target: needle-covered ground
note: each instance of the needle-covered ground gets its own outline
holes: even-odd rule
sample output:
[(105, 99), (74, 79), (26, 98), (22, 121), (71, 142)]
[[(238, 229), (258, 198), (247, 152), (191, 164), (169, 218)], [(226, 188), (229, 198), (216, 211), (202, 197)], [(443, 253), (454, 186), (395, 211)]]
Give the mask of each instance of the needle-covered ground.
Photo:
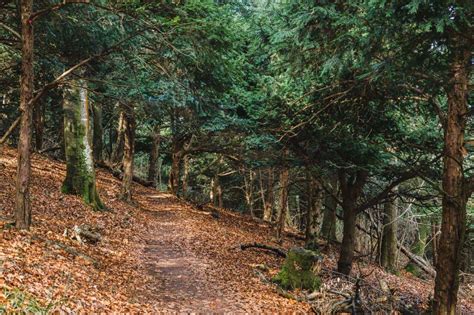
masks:
[[(170, 195), (137, 185), (134, 186), (134, 205), (127, 204), (117, 199), (120, 182), (106, 171), (98, 170), (98, 187), (102, 199), (108, 208), (107, 212), (94, 212), (77, 197), (62, 194), (60, 188), (65, 175), (64, 164), (34, 153), (33, 160), (33, 177), (31, 190), (34, 225), (29, 232), (19, 232), (4, 224), (0, 226), (0, 311), (55, 311), (78, 312), (217, 312), (221, 313), (290, 312), (306, 313), (312, 310), (310, 304), (283, 297), (274, 286), (263, 281), (254, 270), (257, 265), (268, 265), (267, 277), (275, 273), (283, 260), (259, 250), (240, 251), (239, 244), (257, 242), (274, 245), (271, 228), (248, 217), (220, 210), (218, 217), (196, 209)], [(387, 274), (374, 266), (360, 263), (367, 286), (378, 286), (378, 279), (384, 278), (390, 288), (397, 288), (396, 295), (405, 302), (426, 307), (433, 282)], [(0, 217), (9, 216), (13, 210), (16, 166), (16, 152), (10, 148), (3, 148), (0, 157)], [(97, 244), (80, 243), (70, 237), (72, 229), (83, 224), (93, 227), (103, 236)], [(352, 286), (326, 271), (322, 279), (330, 286), (350, 293)], [(315, 305), (323, 309), (337, 302), (340, 296), (326, 294)], [(324, 270), (331, 270), (335, 265), (334, 248), (328, 248), (324, 260)], [(462, 296), (463, 312), (474, 312), (474, 306), (468, 303), (469, 296)], [(283, 248), (299, 245), (293, 237), (287, 237), (283, 244)]]

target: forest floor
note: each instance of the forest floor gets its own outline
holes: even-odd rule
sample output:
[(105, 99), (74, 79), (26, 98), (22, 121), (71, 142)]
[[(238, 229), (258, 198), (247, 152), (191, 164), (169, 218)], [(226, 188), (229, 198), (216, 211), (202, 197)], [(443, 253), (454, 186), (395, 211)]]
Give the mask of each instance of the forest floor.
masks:
[[(78, 197), (62, 194), (60, 189), (65, 173), (65, 164), (34, 153), (31, 194), (34, 224), (29, 232), (12, 230), (7, 224), (0, 224), (0, 311), (12, 311), (119, 312), (189, 312), (236, 313), (277, 312), (306, 313), (312, 311), (309, 304), (280, 296), (274, 286), (264, 282), (255, 272), (255, 266), (263, 264), (269, 267), (268, 277), (276, 273), (283, 260), (266, 252), (255, 250), (240, 251), (239, 244), (258, 242), (275, 246), (271, 226), (226, 210), (218, 210), (218, 216), (212, 216), (210, 212), (200, 211), (168, 194), (134, 184), (134, 205), (129, 205), (117, 199), (120, 182), (107, 172), (99, 169), (97, 173), (99, 192), (109, 211), (93, 213)], [(360, 261), (357, 265), (358, 272), (365, 275), (364, 282), (369, 287), (377, 287), (379, 279), (384, 279), (404, 303), (421, 308), (427, 307), (433, 283), (415, 278), (407, 274), (397, 276), (386, 273), (369, 262)], [(0, 217), (10, 215), (14, 205), (16, 151), (10, 148), (0, 148)], [(323, 280), (326, 286), (350, 292), (353, 284), (329, 272), (336, 264), (337, 248), (328, 245), (324, 250)], [(89, 224), (103, 236), (98, 244), (80, 243), (69, 236), (75, 225)], [(472, 289), (464, 288), (461, 297), (463, 313), (474, 313)], [(334, 304), (340, 297), (325, 295), (318, 304), (321, 310)], [(288, 248), (302, 244), (297, 238), (288, 235), (280, 247)]]

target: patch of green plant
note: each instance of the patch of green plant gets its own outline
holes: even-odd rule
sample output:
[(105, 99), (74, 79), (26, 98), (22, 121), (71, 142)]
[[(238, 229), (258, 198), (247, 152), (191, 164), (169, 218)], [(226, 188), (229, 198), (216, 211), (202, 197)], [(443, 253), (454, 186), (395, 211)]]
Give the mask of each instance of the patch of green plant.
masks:
[(61, 303), (58, 301), (52, 301), (45, 304), (40, 302), (33, 296), (17, 288), (12, 289), (10, 288), (4, 287), (2, 291), (3, 291), (3, 295), (6, 302), (0, 305), (0, 314), (37, 314), (39, 315), (44, 314), (48, 314), (52, 311), (54, 307)]

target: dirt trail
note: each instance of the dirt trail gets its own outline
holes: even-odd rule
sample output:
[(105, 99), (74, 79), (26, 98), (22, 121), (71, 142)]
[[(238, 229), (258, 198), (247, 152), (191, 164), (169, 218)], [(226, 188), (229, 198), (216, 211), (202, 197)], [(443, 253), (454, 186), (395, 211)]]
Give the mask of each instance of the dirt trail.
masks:
[(210, 273), (211, 265), (216, 262), (211, 262), (205, 257), (200, 257), (194, 251), (191, 246), (196, 239), (194, 227), (196, 221), (178, 205), (173, 197), (166, 195), (146, 196), (149, 203), (157, 203), (153, 210), (145, 210), (149, 216), (153, 217), (155, 223), (153, 229), (149, 234), (144, 251), (143, 261), (149, 274), (153, 279), (155, 286), (150, 288), (146, 294), (148, 298), (156, 299), (168, 309), (183, 312), (211, 312), (216, 313), (245, 311), (235, 305), (235, 296), (230, 299), (220, 287), (216, 287), (216, 279), (212, 279)]

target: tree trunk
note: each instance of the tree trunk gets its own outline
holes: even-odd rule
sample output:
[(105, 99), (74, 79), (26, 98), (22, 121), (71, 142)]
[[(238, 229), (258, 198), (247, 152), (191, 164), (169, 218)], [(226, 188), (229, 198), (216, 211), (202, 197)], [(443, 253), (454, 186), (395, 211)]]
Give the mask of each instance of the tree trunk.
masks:
[(390, 200), (392, 201), (387, 201), (384, 205), (383, 222), (383, 226), (381, 243), (380, 258), (380, 264), (390, 272), (396, 272), (397, 254), (397, 226), (398, 228), (397, 219), (397, 205), (396, 200)]
[(356, 219), (357, 215), (356, 210), (356, 203), (365, 183), (367, 179), (367, 173), (363, 171), (359, 171), (352, 176), (348, 177), (344, 171), (340, 171), (339, 175), (342, 197), (343, 219), (344, 223), (343, 230), (343, 238), (340, 251), (340, 255), (338, 263), (338, 272), (348, 275), (350, 274), (354, 255), (355, 241)]
[(173, 144), (172, 159), (172, 163), (170, 171), (169, 179), (169, 183), (170, 191), (172, 194), (177, 195), (179, 191), (179, 174), (180, 164), (182, 156), (182, 152), (180, 147), (177, 143)]
[(31, 102), (33, 96), (34, 84), (33, 53), (34, 36), (33, 33), (33, 26), (30, 22), (30, 17), (32, 13), (33, 0), (21, 0), (21, 15), (22, 51), (20, 95), (20, 107), (21, 117), (18, 150), (16, 193), (15, 206), (15, 212), (16, 228), (21, 229), (29, 229), (31, 222), (31, 212), (29, 196), (29, 189), (31, 173), (31, 161), (30, 157), (31, 143), (31, 134), (32, 114), (33, 108)]
[(35, 149), (38, 153), (41, 149), (42, 151), (43, 144), (44, 122), (44, 113), (45, 107), (43, 102), (39, 101), (40, 103), (35, 107), (34, 108), (33, 112), (33, 116), (35, 136)]
[(133, 173), (135, 137), (136, 121), (135, 123), (134, 111), (133, 107), (129, 104), (122, 104), (123, 115), (124, 119), (124, 139), (123, 168), (123, 176), (121, 189), (120, 196), (121, 199), (127, 202), (131, 202), (132, 198), (131, 190), (133, 178)]
[(66, 164), (66, 177), (62, 187), (62, 192), (78, 195), (82, 197), (85, 203), (90, 204), (94, 210), (104, 210), (104, 206), (99, 197), (96, 187), (95, 174), (91, 144), (91, 130), (89, 112), (89, 102), (87, 89), (83, 86), (87, 83), (83, 80), (75, 80), (72, 84), (65, 86), (64, 91), (63, 105), (64, 115), (64, 133)]
[(148, 180), (148, 181), (152, 182), (155, 187), (157, 186), (157, 164), (159, 157), (160, 151), (159, 153), (160, 148), (161, 138), (160, 130), (160, 126), (156, 125), (153, 132), (152, 139), (152, 144), (149, 156)]
[(273, 214), (274, 194), (274, 176), (273, 169), (269, 167), (268, 171), (267, 188), (266, 192), (266, 196), (264, 204), (264, 212), (263, 219), (268, 222), (272, 221)]
[(454, 58), (451, 66), (452, 80), (446, 89), (448, 102), (448, 110), (444, 136), (443, 178), (442, 185), (443, 190), (441, 234), (438, 259), (436, 266), (436, 275), (434, 295), (434, 314), (456, 314), (457, 293), (459, 288), (459, 272), (462, 246), (464, 242), (466, 219), (466, 206), (468, 195), (467, 188), (464, 184), (463, 165), (464, 156), (463, 151), (464, 140), (468, 109), (467, 105), (468, 87), (471, 57), (471, 45), (462, 36), (454, 35), (452, 39), (455, 43), (453, 50)]
[(308, 183), (308, 201), (306, 223), (306, 245), (314, 244), (314, 241), (318, 238), (320, 231), (320, 226), (322, 202), (322, 188), (320, 182), (314, 179), (308, 171), (307, 177)]
[(189, 168), (189, 156), (187, 155), (186, 154), (183, 158), (183, 164), (182, 162), (183, 167), (182, 184), (182, 193), (185, 198), (187, 195), (188, 186)]
[(93, 104), (92, 108), (93, 114), (93, 146), (94, 162), (102, 162), (103, 144), (103, 138), (102, 115), (102, 107), (96, 104)]
[(330, 185), (329, 189), (331, 193), (325, 192), (324, 209), (324, 213), (322, 225), (321, 230), (321, 235), (328, 240), (337, 240), (336, 235), (337, 205), (337, 201), (335, 197), (333, 197), (337, 195), (337, 176), (332, 176), (329, 183)]
[(122, 161), (123, 157), (124, 143), (125, 139), (124, 138), (125, 120), (123, 111), (120, 111), (117, 129), (117, 134), (116, 143), (113, 150), (112, 157), (111, 159), (113, 163), (118, 163)]
[(249, 169), (249, 175), (247, 180), (247, 178), (245, 169), (243, 169), (244, 184), (245, 190), (245, 197), (248, 211), (253, 218), (254, 216), (254, 212), (253, 205), (254, 207), (253, 192), (253, 182), (254, 180), (253, 175), (253, 171)]
[(280, 188), (279, 201), (279, 215), (277, 223), (276, 238), (278, 242), (282, 242), (283, 234), (284, 231), (288, 208), (288, 195), (289, 175), (289, 171), (288, 167), (284, 167), (280, 172), (279, 181)]

